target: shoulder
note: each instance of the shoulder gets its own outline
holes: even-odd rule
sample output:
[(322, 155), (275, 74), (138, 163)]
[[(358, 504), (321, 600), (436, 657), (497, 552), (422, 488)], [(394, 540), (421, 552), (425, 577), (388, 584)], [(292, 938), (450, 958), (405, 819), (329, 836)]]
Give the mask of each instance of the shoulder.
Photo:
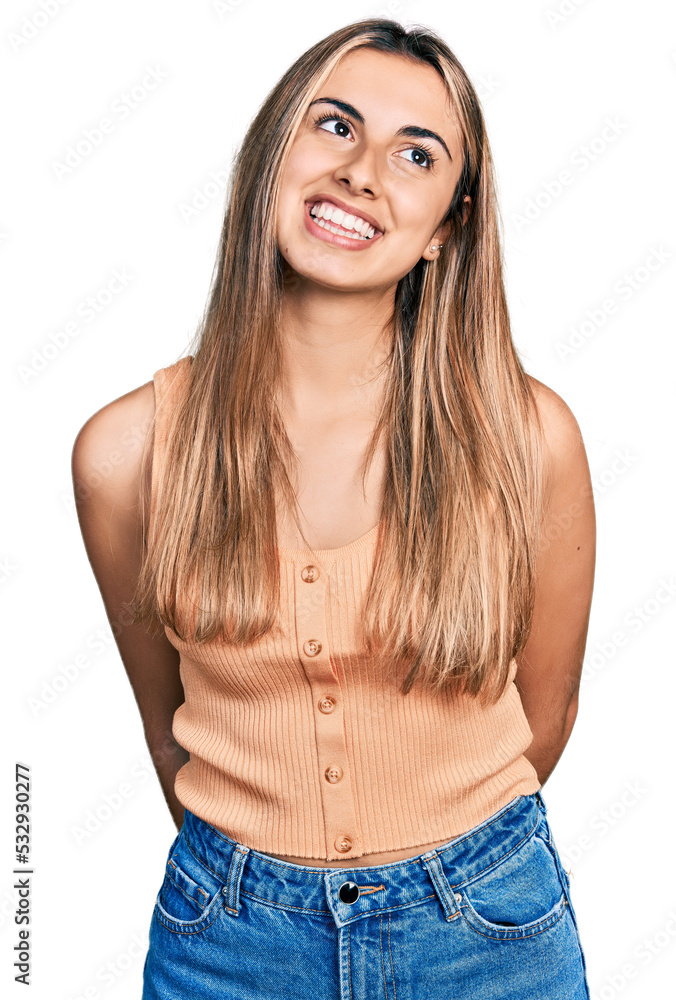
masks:
[(574, 440), (581, 437), (581, 432), (577, 421), (571, 409), (562, 397), (544, 383), (527, 374), (528, 381), (532, 389), (538, 410), (548, 441), (556, 447), (556, 442), (559, 441), (559, 447), (572, 444)]
[(72, 472), (77, 501), (87, 499), (95, 495), (113, 500), (137, 502), (142, 473), (142, 464), (149, 431), (153, 420), (155, 405), (153, 381), (149, 381), (106, 404), (87, 419), (78, 432), (72, 449)]
[(152, 456), (152, 435), (158, 395), (164, 396), (172, 393), (188, 370), (192, 357), (188, 356), (173, 364), (157, 370), (152, 379), (109, 402), (87, 419), (78, 432), (72, 449), (72, 475), (80, 498), (96, 494), (102, 497), (134, 503), (138, 500), (139, 489), (144, 476), (149, 485)]
[(543, 433), (543, 468), (546, 491), (551, 502), (559, 508), (571, 504), (577, 507), (578, 501), (593, 507), (591, 476), (583, 436), (578, 422), (570, 407), (560, 395), (540, 381), (528, 375), (528, 379), (533, 392)]

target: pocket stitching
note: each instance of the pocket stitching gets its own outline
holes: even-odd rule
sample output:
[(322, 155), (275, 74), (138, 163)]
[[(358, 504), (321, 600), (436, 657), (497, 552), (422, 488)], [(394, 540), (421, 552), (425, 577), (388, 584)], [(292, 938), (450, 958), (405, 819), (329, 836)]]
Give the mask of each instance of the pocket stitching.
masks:
[[(561, 897), (552, 909), (538, 920), (512, 927), (506, 925), (494, 924), (484, 918), (474, 909), (468, 897), (464, 896), (464, 902), (459, 908), (464, 918), (470, 927), (483, 936), (499, 940), (505, 937), (523, 939), (539, 934), (553, 926), (560, 920), (568, 907), (568, 902), (564, 892)], [(483, 928), (497, 932), (500, 937), (486, 933)], [(482, 926), (475, 926), (475, 921)]]
[(180, 871), (182, 877), (194, 884), (196, 888), (202, 895), (204, 899), (197, 899), (191, 896), (187, 893), (173, 876), (171, 872), (167, 869), (166, 874), (176, 888), (190, 901), (196, 904), (199, 908), (203, 910), (207, 904), (210, 894), (207, 892), (172, 859), (168, 862), (175, 870)]
[(562, 862), (550, 830), (549, 836), (543, 838), (553, 858), (562, 888), (567, 901), (573, 923), (579, 938), (579, 930), (571, 896), (571, 885), (569, 876)]
[[(482, 929), (474, 925), (473, 918), (483, 927), (496, 931), (503, 937), (527, 938), (543, 931), (554, 925), (570, 905), (568, 895), (565, 888), (561, 883), (558, 864), (555, 857), (553, 857), (561, 894), (554, 906), (545, 914), (536, 920), (514, 926), (503, 925), (492, 922), (481, 916), (473, 906), (467, 894), (463, 894), (463, 902), (459, 908), (468, 924), (479, 933), (483, 933)], [(508, 852), (493, 863), (463, 882), (453, 886), (454, 891), (472, 885), (485, 875), (499, 868), (501, 864), (511, 857), (529, 841), (537, 839), (543, 842), (549, 854), (553, 855), (553, 845), (543, 836), (538, 833), (539, 819), (529, 832)], [(530, 933), (523, 933), (532, 929)]]
[(526, 844), (531, 839), (536, 835), (538, 823), (536, 823), (521, 840), (516, 843), (510, 850), (491, 864), (477, 872), (469, 878), (452, 886), (453, 889), (456, 890), (472, 884), (479, 879), (498, 867)]
[(223, 885), (214, 895), (213, 899), (207, 905), (202, 915), (191, 921), (179, 920), (166, 912), (159, 901), (160, 892), (155, 902), (154, 913), (157, 920), (165, 927), (174, 933), (185, 934), (194, 934), (206, 929), (214, 922), (225, 902)]
[[(207, 891), (175, 861), (176, 848), (171, 853), (165, 868), (165, 879), (155, 900), (154, 913), (157, 918), (167, 929), (177, 933), (197, 933), (209, 927), (220, 911), (225, 900), (225, 886), (221, 882), (210, 899), (211, 894)], [(192, 920), (183, 920), (166, 911), (160, 901), (166, 880), (170, 881), (172, 887), (178, 889), (184, 897), (197, 907), (201, 905), (199, 899), (191, 896), (184, 891), (173, 876), (170, 866), (206, 896), (207, 901), (202, 907), (202, 912)], [(201, 861), (195, 856), (193, 851), (188, 848), (201, 869), (205, 867)], [(215, 905), (220, 901), (221, 906)], [(209, 919), (213, 912), (213, 918)]]
[[(220, 880), (222, 877), (221, 873), (217, 872), (208, 865), (205, 860), (198, 856), (188, 838), (186, 833), (184, 833), (184, 842), (187, 849), (188, 849), (195, 860), (200, 866), (202, 868)], [(242, 853), (239, 847), (235, 849), (241, 853)]]

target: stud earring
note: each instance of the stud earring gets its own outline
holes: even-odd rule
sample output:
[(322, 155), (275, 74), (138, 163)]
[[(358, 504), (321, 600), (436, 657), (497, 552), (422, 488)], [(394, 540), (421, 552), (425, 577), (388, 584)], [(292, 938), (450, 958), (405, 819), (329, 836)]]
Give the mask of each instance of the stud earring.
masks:
[(431, 247), (431, 250), (435, 250), (440, 249), (443, 245), (444, 244), (439, 244), (439, 245)]

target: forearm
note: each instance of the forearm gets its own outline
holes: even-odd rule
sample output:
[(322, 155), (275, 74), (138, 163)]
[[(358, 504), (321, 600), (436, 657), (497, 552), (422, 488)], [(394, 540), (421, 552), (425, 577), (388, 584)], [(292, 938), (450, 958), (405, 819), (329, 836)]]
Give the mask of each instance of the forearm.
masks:
[(545, 784), (557, 764), (570, 737), (575, 721), (577, 713), (577, 703), (572, 703), (561, 724), (550, 718), (541, 718), (537, 722), (528, 720), (533, 736), (533, 741), (523, 754), (534, 767), (541, 785)]
[(175, 794), (174, 787), (177, 772), (190, 758), (190, 753), (178, 744), (171, 733), (167, 732), (163, 734), (146, 736), (148, 746), (168, 808), (179, 831), (183, 822), (184, 808)]

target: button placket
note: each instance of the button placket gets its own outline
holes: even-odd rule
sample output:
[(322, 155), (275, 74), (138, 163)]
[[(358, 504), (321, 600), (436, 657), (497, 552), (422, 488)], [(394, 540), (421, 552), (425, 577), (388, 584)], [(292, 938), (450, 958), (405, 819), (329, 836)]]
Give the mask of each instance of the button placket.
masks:
[(327, 608), (329, 580), (328, 567), (309, 563), (296, 565), (295, 580), (296, 627), (298, 653), (311, 687), (314, 715), (318, 773), (323, 810), (327, 861), (362, 854), (344, 728), (344, 701), (339, 680), (331, 663), (329, 645), (329, 623), (327, 619)]

